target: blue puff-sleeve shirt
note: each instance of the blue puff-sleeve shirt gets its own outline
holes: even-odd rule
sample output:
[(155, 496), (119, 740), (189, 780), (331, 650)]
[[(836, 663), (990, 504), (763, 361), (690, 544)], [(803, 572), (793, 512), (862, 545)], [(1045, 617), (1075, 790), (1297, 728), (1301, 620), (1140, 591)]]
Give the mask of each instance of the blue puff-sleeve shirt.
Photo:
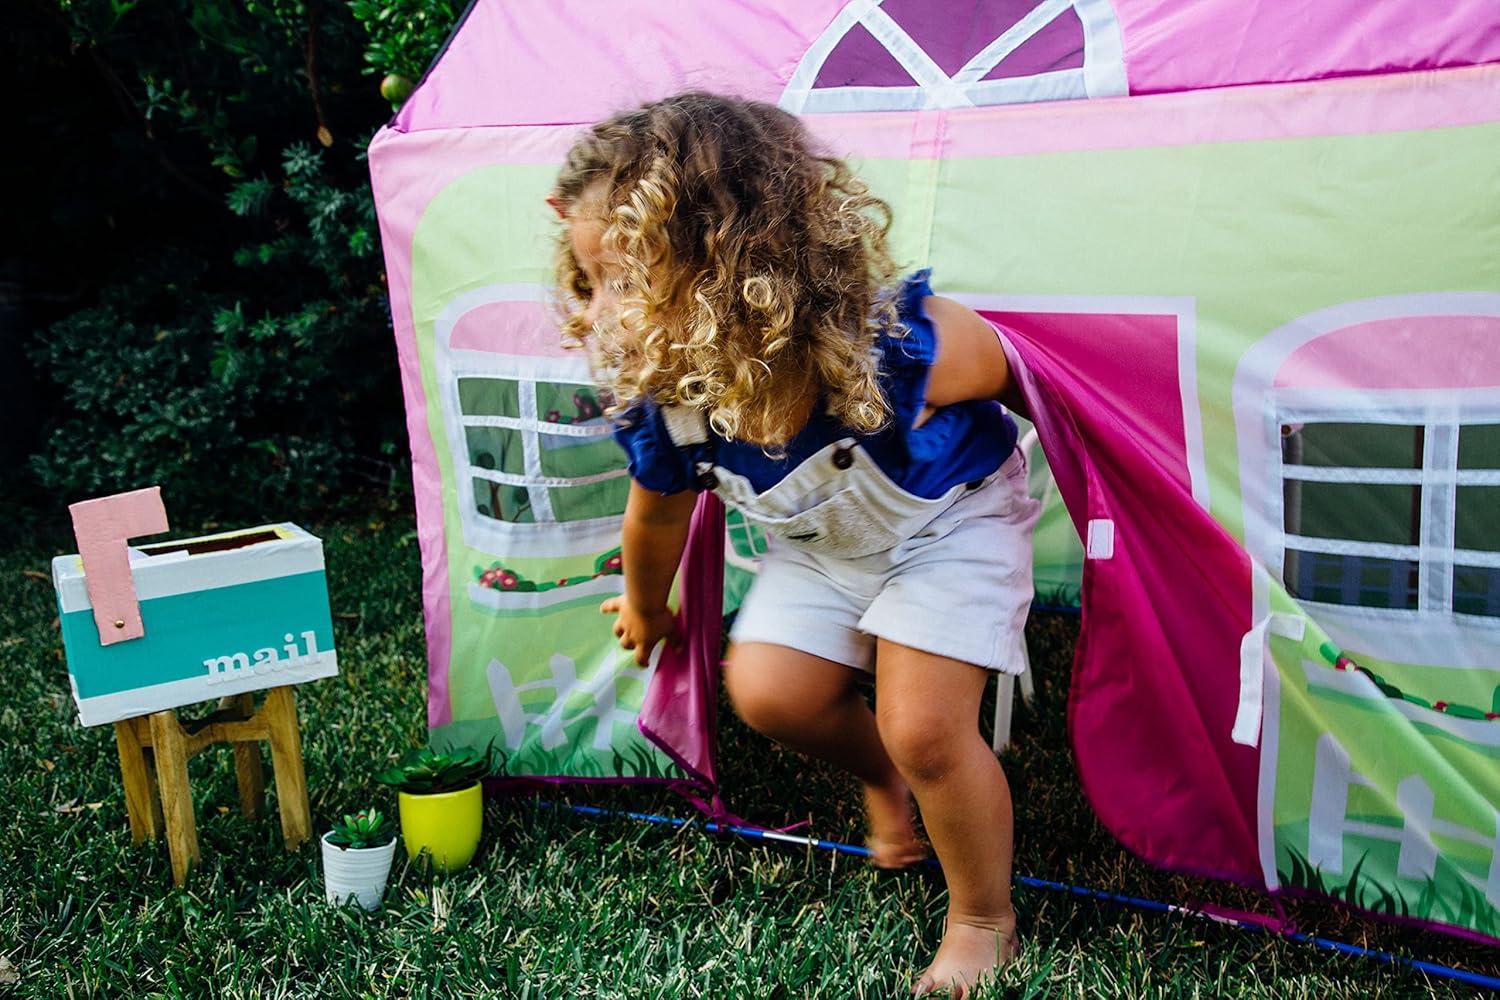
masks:
[(936, 355), (936, 334), (922, 301), (931, 294), (928, 269), (909, 276), (896, 290), (898, 316), (906, 332), (886, 331), (876, 341), (880, 354), (879, 383), (893, 412), (889, 425), (872, 435), (852, 432), (823, 410), (818, 410), (786, 446), (782, 458), (772, 458), (758, 445), (720, 437), (710, 430), (708, 442), (680, 449), (672, 443), (659, 407), (648, 400), (630, 409), (616, 422), (615, 437), (627, 453), (631, 476), (643, 487), (666, 494), (700, 489), (696, 467), (703, 461), (746, 477), (760, 494), (768, 490), (802, 462), (835, 441), (854, 436), (894, 484), (916, 496), (929, 499), (941, 496), (954, 486), (987, 476), (997, 470), (1015, 448), (1017, 427), (998, 402), (983, 400), (964, 401), (939, 408), (919, 428), (912, 425), (923, 410), (928, 373)]

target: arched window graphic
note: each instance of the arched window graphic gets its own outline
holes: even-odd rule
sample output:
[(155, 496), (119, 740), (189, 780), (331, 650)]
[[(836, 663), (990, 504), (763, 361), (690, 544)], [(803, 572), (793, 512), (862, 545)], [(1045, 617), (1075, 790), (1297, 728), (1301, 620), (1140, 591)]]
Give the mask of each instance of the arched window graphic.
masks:
[(953, 108), (1124, 95), (1127, 91), (1119, 25), (1107, 0), (850, 0), (809, 48), (789, 80), (780, 104), (793, 114)]
[(614, 444), (587, 360), (579, 353), (562, 351), (555, 324), (548, 321), (541, 286), (497, 284), (460, 295), (449, 304), (435, 324), (435, 363), (457, 492), (457, 503), (464, 540), (472, 548), (495, 555), (544, 556), (602, 552), (615, 546), (629, 482), (622, 451)]
[[(1480, 292), (1357, 301), (1302, 318), (1268, 336), (1242, 360), (1234, 387), (1247, 547), (1258, 564), (1307, 609), (1341, 646), (1394, 662), (1492, 669), (1494, 645), (1500, 638), (1500, 371), (1489, 361), (1500, 338), (1500, 297)], [(1268, 595), (1258, 586), (1256, 616), (1264, 614)]]

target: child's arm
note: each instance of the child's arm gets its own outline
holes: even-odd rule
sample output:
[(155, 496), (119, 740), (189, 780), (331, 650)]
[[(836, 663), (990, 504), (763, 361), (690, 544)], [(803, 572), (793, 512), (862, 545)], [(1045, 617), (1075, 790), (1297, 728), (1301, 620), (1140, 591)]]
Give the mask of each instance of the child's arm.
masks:
[(624, 649), (634, 650), (636, 663), (644, 665), (657, 644), (663, 639), (676, 640), (676, 621), (666, 602), (685, 546), (697, 496), (691, 491), (663, 495), (632, 482), (624, 518), (622, 552), (625, 594), (602, 602), (601, 612), (618, 614), (613, 630)]
[(951, 299), (935, 296), (924, 299), (923, 306), (937, 333), (937, 356), (929, 372), (925, 403), (931, 409), (958, 402), (975, 399), (999, 399), (1008, 409), (1029, 417), (1024, 400), (1011, 374), (1009, 363), (994, 327), (972, 310)]

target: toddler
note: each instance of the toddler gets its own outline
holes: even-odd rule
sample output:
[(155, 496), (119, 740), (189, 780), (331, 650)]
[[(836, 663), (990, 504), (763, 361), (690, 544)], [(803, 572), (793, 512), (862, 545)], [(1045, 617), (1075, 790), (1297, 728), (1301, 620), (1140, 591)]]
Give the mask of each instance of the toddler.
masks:
[[(888, 869), (913, 864), (925, 854), (913, 828), (913, 794), (948, 883), (950, 899), (943, 943), (913, 989), (963, 992), (1016, 954), (1016, 925), (1011, 901), (1012, 811), (1007, 779), (976, 726), (988, 672), (1022, 669), (1022, 630), (1032, 594), (1030, 536), (1038, 505), (1029, 498), (1014, 425), (998, 400), (1018, 402), (996, 329), (966, 307), (931, 293), (925, 271), (899, 279), (886, 242), (890, 211), (840, 161), (817, 152), (798, 119), (767, 104), (692, 92), (625, 112), (590, 129), (572, 149), (549, 201), (566, 223), (558, 254), (558, 282), (566, 301), (565, 335), (591, 349), (615, 400), (612, 411), (633, 477), (623, 526), (624, 596), (604, 602), (620, 641), (643, 664), (657, 643), (676, 638), (667, 603), (698, 492), (711, 490), (770, 536), (770, 547), (733, 629), (724, 682), (737, 711), (749, 725), (785, 745), (847, 769), (862, 782), (873, 862)], [(856, 684), (872, 672), (876, 694), (873, 712)]]

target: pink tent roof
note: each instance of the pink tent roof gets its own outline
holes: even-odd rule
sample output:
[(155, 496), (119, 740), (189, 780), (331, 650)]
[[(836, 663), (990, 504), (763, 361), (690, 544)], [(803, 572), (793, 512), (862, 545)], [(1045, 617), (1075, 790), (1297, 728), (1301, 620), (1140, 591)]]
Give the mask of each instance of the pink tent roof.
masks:
[[(1411, 71), (1500, 61), (1500, 24), (1492, 17), (1493, 0), (1386, 0), (1374, 5), (1362, 0), (1198, 0), (1192, 3), (1133, 0), (808, 0), (774, 9), (752, 0), (616, 0), (606, 7), (586, 0), (477, 0), (436, 67), (391, 123), (399, 131), (521, 124), (567, 124), (593, 121), (631, 105), (689, 88), (726, 91), (776, 103), (798, 82), (813, 90), (885, 88), (894, 94), (924, 80), (930, 91), (969, 76), (991, 103), (1161, 92), (1350, 75)], [(1074, 86), (1069, 73), (1088, 81)]]

